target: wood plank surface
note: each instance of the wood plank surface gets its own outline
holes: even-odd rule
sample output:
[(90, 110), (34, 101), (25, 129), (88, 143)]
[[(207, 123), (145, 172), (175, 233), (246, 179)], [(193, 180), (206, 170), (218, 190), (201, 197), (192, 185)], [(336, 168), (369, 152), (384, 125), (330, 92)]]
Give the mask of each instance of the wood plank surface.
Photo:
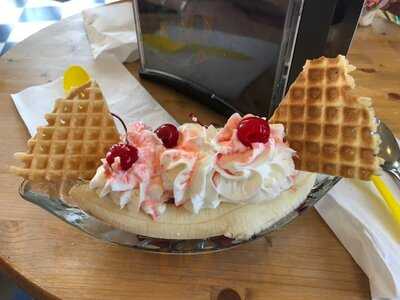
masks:
[[(216, 292), (224, 288), (233, 288), (245, 299), (366, 299), (370, 298), (368, 279), (314, 210), (310, 210), (281, 231), (272, 235), (272, 246), (264, 240), (259, 240), (226, 252), (197, 256), (167, 256), (144, 253), (99, 241), (64, 223), (43, 210), (21, 199), (17, 193), (20, 180), (8, 173), (8, 166), (13, 163), (12, 154), (16, 151), (24, 150), (28, 134), (12, 103), (9, 95), (32, 85), (44, 83), (58, 78), (68, 65), (81, 63), (92, 59), (80, 16), (74, 16), (43, 30), (22, 42), (0, 59), (0, 233), (0, 266), (39, 299), (179, 299), (212, 300)], [(400, 29), (379, 19), (372, 28), (359, 28), (349, 56), (351, 62), (360, 68), (354, 73), (360, 91), (374, 98), (378, 116), (388, 124), (396, 133), (400, 134), (400, 87), (399, 83), (400, 65)], [(187, 114), (194, 111), (206, 123), (213, 122), (221, 124), (224, 119), (204, 106), (168, 88), (138, 79), (157, 101), (180, 122), (188, 121)], [(138, 63), (126, 66), (137, 77)]]

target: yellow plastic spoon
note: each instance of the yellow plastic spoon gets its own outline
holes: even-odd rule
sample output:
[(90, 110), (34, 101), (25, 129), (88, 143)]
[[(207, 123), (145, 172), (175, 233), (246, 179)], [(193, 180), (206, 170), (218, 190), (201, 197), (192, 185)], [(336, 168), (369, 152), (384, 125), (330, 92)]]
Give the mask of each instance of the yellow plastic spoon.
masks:
[(88, 74), (85, 69), (80, 66), (76, 65), (71, 65), (70, 67), (65, 70), (63, 80), (63, 82), (64, 90), (67, 94), (72, 88), (80, 86), (86, 83), (90, 80), (90, 76)]
[(400, 204), (399, 202), (393, 195), (382, 179), (378, 176), (372, 176), (372, 178), (371, 179), (377, 189), (386, 203), (394, 219), (399, 226), (400, 226)]

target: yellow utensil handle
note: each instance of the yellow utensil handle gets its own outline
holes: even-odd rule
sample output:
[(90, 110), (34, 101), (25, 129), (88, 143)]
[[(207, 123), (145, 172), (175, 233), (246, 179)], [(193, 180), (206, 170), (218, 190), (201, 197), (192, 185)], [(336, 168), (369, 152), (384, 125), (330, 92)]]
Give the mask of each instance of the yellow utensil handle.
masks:
[(380, 193), (384, 200), (388, 206), (394, 218), (399, 225), (400, 225), (400, 204), (396, 198), (393, 195), (382, 179), (378, 176), (372, 176), (372, 181)]

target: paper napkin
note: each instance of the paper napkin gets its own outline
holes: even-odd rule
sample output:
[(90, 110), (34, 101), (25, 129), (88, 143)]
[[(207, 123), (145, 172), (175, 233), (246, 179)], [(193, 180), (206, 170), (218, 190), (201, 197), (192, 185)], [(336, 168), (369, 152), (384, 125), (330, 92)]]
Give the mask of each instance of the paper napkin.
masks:
[[(400, 227), (396, 225), (379, 193), (371, 182), (365, 182), (354, 180), (342, 179), (329, 193), (326, 197), (318, 202), (315, 206), (318, 212), (361, 268), (369, 278), (372, 299), (400, 299)], [(382, 174), (382, 178), (397, 198), (400, 194), (400, 189), (387, 174)]]
[(109, 5), (88, 9), (83, 11), (82, 14), (84, 25), (92, 52), (94, 58), (96, 58), (103, 53), (114, 54), (120, 62), (131, 62), (138, 59), (139, 57), (135, 26), (134, 19), (132, 2), (126, 2), (118, 4)]
[[(152, 97), (115, 57), (111, 55), (105, 54), (98, 57), (96, 60), (82, 66), (87, 70), (91, 77), (97, 81), (109, 106), (110, 111), (117, 114), (127, 123), (134, 121), (140, 120), (152, 127), (155, 128), (164, 123), (171, 123), (176, 124), (176, 122)], [(43, 115), (51, 111), (56, 99), (64, 96), (62, 77), (44, 85), (34, 86), (30, 87), (16, 94), (11, 95), (17, 109), (27, 127), (30, 134), (34, 135), (38, 126), (43, 125), (47, 125)], [(123, 128), (119, 122), (115, 122), (118, 128), (122, 133)]]

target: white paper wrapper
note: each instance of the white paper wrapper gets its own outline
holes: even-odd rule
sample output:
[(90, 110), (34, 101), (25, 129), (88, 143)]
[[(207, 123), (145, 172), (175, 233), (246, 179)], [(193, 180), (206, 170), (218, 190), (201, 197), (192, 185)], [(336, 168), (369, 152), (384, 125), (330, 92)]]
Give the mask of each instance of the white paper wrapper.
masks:
[[(393, 220), (386, 206), (379, 193), (371, 182), (344, 179), (331, 190), (328, 196), (318, 202), (315, 206), (318, 212), (361, 268), (368, 276), (370, 283), (372, 299), (400, 299), (400, 230)], [(399, 188), (387, 174), (383, 174), (382, 178), (389, 187), (394, 195), (399, 196)]]
[(132, 2), (126, 2), (118, 4), (98, 7), (85, 10), (82, 13), (85, 28), (94, 59), (103, 53), (114, 54), (120, 62), (131, 62), (139, 58), (138, 48), (135, 27)]
[[(176, 124), (176, 122), (152, 97), (114, 56), (105, 54), (100, 56), (96, 61), (93, 61), (83, 66), (88, 72), (92, 78), (96, 80), (102, 90), (111, 112), (118, 114), (127, 124), (131, 122), (140, 120), (152, 127), (155, 128), (164, 123), (171, 123)], [(31, 135), (34, 135), (38, 126), (47, 125), (43, 115), (52, 110), (54, 103), (56, 99), (64, 96), (63, 84), (62, 77), (52, 82), (43, 85), (30, 87), (16, 94), (11, 95), (17, 109), (28, 129)], [(116, 121), (119, 131), (123, 132), (122, 126)]]

